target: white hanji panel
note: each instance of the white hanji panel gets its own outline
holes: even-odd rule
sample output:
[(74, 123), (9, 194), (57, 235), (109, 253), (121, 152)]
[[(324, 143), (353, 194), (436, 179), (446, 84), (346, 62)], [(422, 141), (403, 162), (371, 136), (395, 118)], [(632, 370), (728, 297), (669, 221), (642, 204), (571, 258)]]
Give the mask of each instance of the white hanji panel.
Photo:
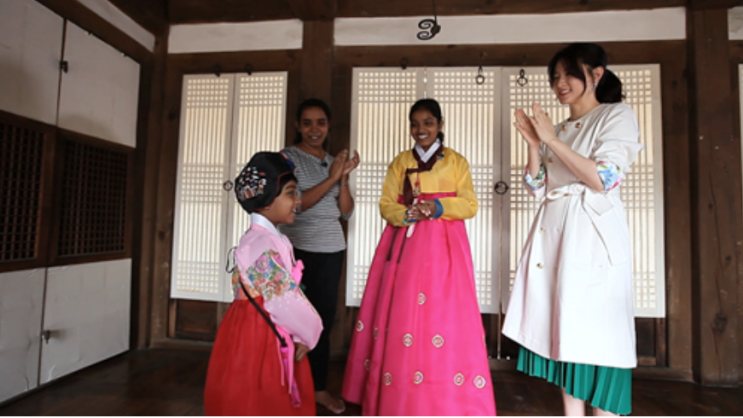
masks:
[[(428, 93), (440, 103), (444, 120), (445, 145), (460, 153), (468, 160), (479, 207), (477, 215), (465, 222), (472, 253), (478, 302), (482, 313), (497, 313), (499, 308), (498, 268), (500, 264), (498, 246), (496, 240), (501, 229), (495, 223), (497, 213), (494, 200), (495, 173), (500, 171), (500, 162), (496, 157), (500, 152), (500, 142), (497, 137), (500, 131), (499, 93), (501, 70), (497, 68), (485, 68), (480, 73), (474, 68), (429, 68)], [(477, 80), (478, 74), (482, 74), (481, 85)]]
[(48, 332), (48, 339), (41, 344), (40, 385), (129, 350), (130, 328), (131, 286), (131, 259), (116, 260), (48, 268), (43, 320), (43, 329)]
[[(285, 123), (288, 77), (287, 72), (263, 72), (250, 75), (236, 75), (236, 95), (235, 114), (233, 119), (232, 150), (229, 157), (230, 165), (230, 180), (234, 180), (253, 155), (260, 151), (276, 152), (281, 150), (285, 143)], [(229, 208), (226, 231), (230, 231), (227, 237), (226, 247), (230, 248), (238, 245), (240, 239), (250, 226), (250, 216), (238, 203), (232, 190), (228, 204)], [(233, 296), (229, 274), (222, 270), (220, 274), (224, 274), (222, 301), (233, 301)]]
[(0, 274), (0, 403), (21, 394), (38, 386), (42, 320), (44, 297), (44, 284), (46, 276), (46, 268), (11, 272)]
[(176, 200), (174, 241), (171, 284), (171, 297), (176, 298), (218, 301), (222, 299), (224, 285), (220, 281), (223, 276), (227, 248), (225, 244), (227, 211), (234, 195), (223, 187), (224, 182), (232, 179), (229, 161), (230, 143), (235, 76), (223, 74), (220, 78), (214, 75), (184, 75), (183, 85)]
[(413, 146), (409, 131), (408, 113), (411, 105), (423, 94), (421, 85), (423, 74), (422, 70), (393, 68), (354, 68), (353, 79), (351, 134), (351, 151), (357, 150), (361, 156), (361, 163), (350, 180), (355, 199), (354, 215), (349, 219), (348, 232), (346, 306), (360, 306), (373, 256), (385, 225), (379, 211), (379, 201), (388, 165), (403, 150)]
[[(645, 146), (620, 188), (627, 215), (632, 240), (635, 284), (635, 312), (637, 317), (665, 317), (665, 280), (663, 226), (663, 211), (662, 144), (659, 65), (642, 65), (636, 66), (618, 65), (610, 67), (622, 81), (625, 100), (636, 113), (640, 129), (640, 142)], [(510, 210), (503, 216), (507, 232), (508, 264), (502, 267), (508, 271), (502, 276), (506, 279), (501, 283), (504, 311), (507, 304), (521, 251), (540, 202), (527, 194), (522, 182), (527, 149), (525, 143), (513, 126), (515, 110), (520, 108), (530, 112), (532, 102), (539, 102), (555, 122), (569, 118), (569, 107), (559, 105), (554, 96), (544, 67), (528, 67), (523, 69), (509, 68), (503, 70), (503, 120), (510, 123), (503, 123), (503, 138), (511, 138), (503, 149), (509, 149), (508, 173), (503, 173), (510, 176)], [(527, 83), (523, 85), (518, 84), (522, 69)]]
[(260, 151), (278, 151), (283, 148), (285, 135), (285, 117), (288, 76), (286, 72), (266, 72), (253, 74), (189, 75), (184, 77), (182, 118), (176, 205), (176, 219), (171, 294), (175, 298), (230, 302), (233, 298), (230, 277), (226, 270), (229, 249), (237, 245), (240, 238), (249, 227), (249, 217), (236, 201), (233, 189), (234, 179), (253, 154)]
[(15, 114), (50, 124), (56, 124), (59, 87), (59, 63), (61, 59), (64, 28), (64, 20), (60, 17), (36, 1), (20, 0), (2, 0), (0, 4), (0, 76), (0, 109)]
[(68, 72), (62, 72), (59, 102), (58, 126), (66, 129), (136, 148), (136, 135), (140, 68), (139, 64), (94, 36), (68, 21), (66, 27), (64, 59), (68, 64)]
[(385, 223), (379, 213), (379, 200), (387, 167), (398, 153), (415, 145), (409, 134), (408, 113), (411, 105), (419, 98), (432, 97), (440, 102), (445, 123), (445, 144), (465, 156), (470, 163), (476, 191), (480, 204), (480, 210), (475, 218), (466, 222), (473, 253), (478, 297), (482, 313), (497, 312), (498, 302), (497, 272), (492, 267), (498, 265), (498, 254), (493, 243), (494, 230), (493, 180), (500, 163), (495, 158), (497, 145), (495, 136), (499, 132), (498, 91), (500, 87), (500, 70), (485, 68), (483, 84), (476, 84), (477, 69), (423, 68), (394, 69), (386, 68), (355, 68), (354, 72), (352, 109), (351, 146), (363, 156), (362, 163), (352, 181), (356, 202), (355, 214), (349, 222), (347, 306), (358, 306), (362, 298), (370, 265)]

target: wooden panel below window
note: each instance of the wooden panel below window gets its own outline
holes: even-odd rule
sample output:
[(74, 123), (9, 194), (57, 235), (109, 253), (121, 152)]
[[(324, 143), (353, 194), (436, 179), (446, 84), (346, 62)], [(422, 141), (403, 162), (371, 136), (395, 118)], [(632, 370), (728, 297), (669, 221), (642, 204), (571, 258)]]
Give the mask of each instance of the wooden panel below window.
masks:
[(209, 302), (180, 299), (171, 300), (171, 313), (175, 317), (170, 319), (175, 323), (168, 337), (208, 341), (214, 341), (217, 330), (217, 315), (218, 311), (216, 302)]

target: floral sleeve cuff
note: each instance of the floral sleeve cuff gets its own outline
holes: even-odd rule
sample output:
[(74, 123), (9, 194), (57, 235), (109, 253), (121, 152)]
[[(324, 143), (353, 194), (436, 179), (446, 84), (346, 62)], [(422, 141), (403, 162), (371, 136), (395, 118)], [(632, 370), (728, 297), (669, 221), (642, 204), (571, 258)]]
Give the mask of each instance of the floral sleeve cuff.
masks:
[(546, 177), (546, 168), (544, 164), (540, 164), (539, 172), (537, 173), (536, 177), (532, 177), (527, 166), (526, 172), (524, 178), (525, 183), (534, 191), (541, 189), (545, 185)]
[[(290, 273), (286, 270), (276, 261), (279, 257), (278, 253), (273, 250), (267, 250), (256, 260), (254, 264), (246, 269), (244, 277), (247, 277), (247, 283), (253, 290), (257, 291), (257, 295), (250, 296), (262, 296), (266, 302), (276, 297), (295, 290), (297, 286)], [(237, 285), (235, 291), (239, 292), (238, 283)]]
[(603, 161), (599, 161), (597, 164), (598, 173), (601, 179), (604, 186), (604, 191), (609, 191), (613, 189), (619, 185), (623, 180), (625, 176), (620, 167), (612, 163)]

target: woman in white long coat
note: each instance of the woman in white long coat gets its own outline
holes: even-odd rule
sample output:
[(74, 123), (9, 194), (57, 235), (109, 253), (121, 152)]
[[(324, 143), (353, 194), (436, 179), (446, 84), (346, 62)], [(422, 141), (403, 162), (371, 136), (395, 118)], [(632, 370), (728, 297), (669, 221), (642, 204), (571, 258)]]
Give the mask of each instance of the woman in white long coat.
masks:
[(528, 144), (529, 151), (525, 179), (527, 190), (542, 202), (523, 250), (506, 316), (503, 333), (521, 345), (518, 367), (523, 372), (545, 379), (562, 387), (565, 415), (584, 415), (584, 402), (590, 402), (596, 415), (631, 413), (631, 378), (636, 359), (633, 301), (632, 262), (629, 231), (619, 191), (620, 185), (642, 146), (638, 143), (639, 133), (636, 118), (629, 105), (622, 103), (621, 82), (606, 66), (607, 55), (599, 45), (582, 43), (567, 46), (553, 57), (548, 69), (552, 87), (560, 103), (570, 107), (570, 119), (554, 125), (538, 103), (533, 105), (533, 116), (527, 116), (523, 110), (516, 111), (516, 127)]

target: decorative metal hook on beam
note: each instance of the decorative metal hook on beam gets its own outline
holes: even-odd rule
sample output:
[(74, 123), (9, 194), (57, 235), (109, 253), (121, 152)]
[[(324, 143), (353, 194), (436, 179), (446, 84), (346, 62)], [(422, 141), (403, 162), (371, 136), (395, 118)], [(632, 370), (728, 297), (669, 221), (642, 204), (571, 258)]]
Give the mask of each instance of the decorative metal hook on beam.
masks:
[(254, 70), (254, 68), (252, 64), (249, 63), (245, 65), (245, 72), (251, 77)]
[(431, 39), (438, 34), (441, 30), (441, 26), (437, 22), (437, 17), (435, 4), (435, 0), (432, 0), (433, 6), (433, 12), (434, 16), (433, 19), (424, 19), (419, 22), (418, 27), (423, 30), (417, 33), (417, 39), (425, 41)]
[(516, 80), (516, 84), (520, 86), (521, 87), (523, 87), (528, 84), (528, 79), (526, 76), (525, 71), (526, 70), (522, 69), (519, 72), (519, 76)]
[(222, 69), (220, 65), (215, 65), (213, 68), (213, 73), (218, 77), (220, 77), (222, 73)]
[(485, 77), (483, 73), (483, 68), (481, 65), (478, 69), (478, 73), (475, 79), (476, 84), (480, 85), (484, 84), (485, 80)]

